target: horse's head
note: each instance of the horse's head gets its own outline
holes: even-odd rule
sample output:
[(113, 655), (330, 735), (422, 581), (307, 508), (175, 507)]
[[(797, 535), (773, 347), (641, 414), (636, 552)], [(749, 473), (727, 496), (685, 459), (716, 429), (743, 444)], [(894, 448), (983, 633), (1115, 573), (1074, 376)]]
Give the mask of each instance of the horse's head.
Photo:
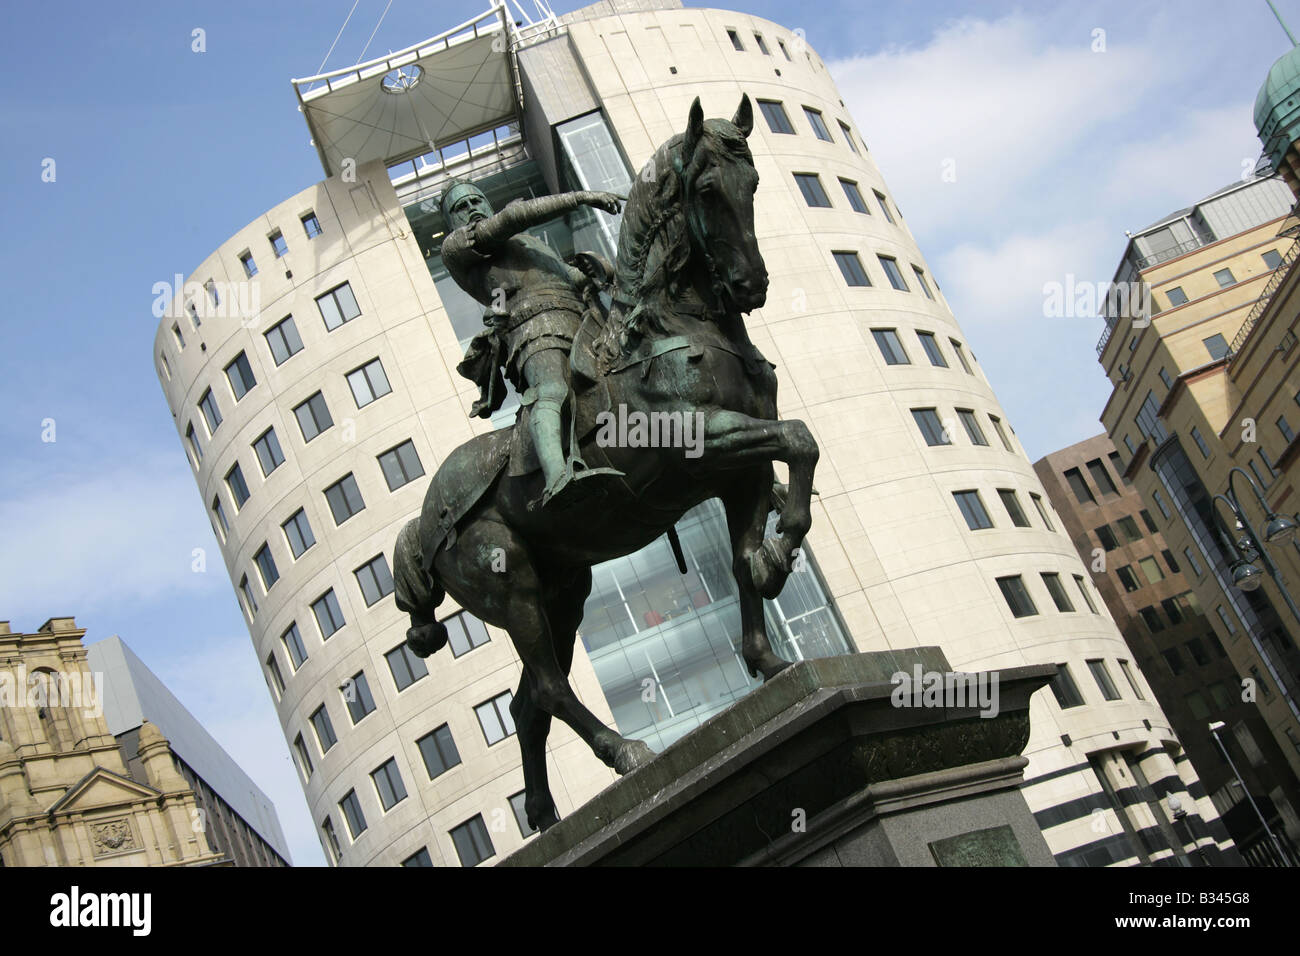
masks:
[(753, 109), (748, 95), (744, 95), (732, 120), (705, 119), (699, 99), (694, 99), (679, 153), (674, 163), (680, 176), (681, 194), (693, 258), (704, 264), (706, 289), (726, 311), (747, 313), (765, 304), (768, 276), (754, 231), (754, 197), (759, 180), (746, 140), (753, 128)]

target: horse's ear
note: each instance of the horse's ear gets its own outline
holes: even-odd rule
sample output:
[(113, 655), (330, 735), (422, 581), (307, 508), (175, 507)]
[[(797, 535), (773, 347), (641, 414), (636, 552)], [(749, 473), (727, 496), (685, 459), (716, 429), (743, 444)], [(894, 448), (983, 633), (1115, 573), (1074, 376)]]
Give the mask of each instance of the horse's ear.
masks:
[(747, 94), (743, 94), (742, 99), (734, 116), (732, 122), (742, 133), (744, 137), (748, 138), (752, 132), (754, 124), (752, 104)]
[(683, 146), (682, 155), (684, 160), (688, 162), (693, 155), (695, 149), (703, 136), (704, 125), (704, 117), (700, 100), (697, 96), (691, 105)]

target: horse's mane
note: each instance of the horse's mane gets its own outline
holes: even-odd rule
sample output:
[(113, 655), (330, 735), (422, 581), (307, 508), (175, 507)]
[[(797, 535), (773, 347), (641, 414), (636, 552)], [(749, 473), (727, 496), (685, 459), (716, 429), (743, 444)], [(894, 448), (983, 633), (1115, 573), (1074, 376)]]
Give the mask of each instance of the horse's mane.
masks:
[(629, 193), (621, 224), (615, 275), (612, 329), (624, 349), (630, 337), (665, 332), (665, 322), (682, 287), (688, 281), (687, 265), (691, 256), (691, 243), (682, 197), (682, 181), (692, 182), (706, 164), (711, 153), (733, 156), (754, 163), (743, 133), (728, 120), (709, 119), (704, 121), (704, 131), (688, 166), (679, 177), (677, 169), (686, 135), (679, 133), (662, 144), (639, 173)]

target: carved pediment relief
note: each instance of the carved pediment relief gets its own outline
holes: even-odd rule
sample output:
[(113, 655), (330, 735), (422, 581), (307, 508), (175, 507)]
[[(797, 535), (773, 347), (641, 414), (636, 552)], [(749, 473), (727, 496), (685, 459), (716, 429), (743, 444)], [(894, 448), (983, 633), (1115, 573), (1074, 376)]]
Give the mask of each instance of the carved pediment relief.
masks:
[(102, 768), (95, 768), (70, 788), (48, 811), (51, 815), (91, 811), (128, 806), (142, 800), (151, 800), (160, 796), (159, 791)]

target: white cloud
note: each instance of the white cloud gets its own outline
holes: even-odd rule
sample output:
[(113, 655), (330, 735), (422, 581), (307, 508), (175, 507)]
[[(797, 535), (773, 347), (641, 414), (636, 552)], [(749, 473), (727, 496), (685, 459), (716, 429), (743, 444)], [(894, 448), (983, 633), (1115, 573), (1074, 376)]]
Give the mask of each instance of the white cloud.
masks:
[[(18, 627), (35, 627), (52, 614), (87, 613), (93, 609), (127, 601), (151, 601), (169, 593), (214, 593), (230, 586), (223, 562), (197, 496), (192, 476), (177, 466), (177, 455), (134, 456), (119, 453), (108, 467), (58, 471), (56, 466), (35, 477), (29, 472), (26, 481), (8, 480), (5, 500), (0, 503), (0, 524), (9, 545), (0, 554), (0, 580), (5, 590), (5, 607), (1, 609)], [(193, 548), (205, 550), (206, 573), (192, 571)]]

